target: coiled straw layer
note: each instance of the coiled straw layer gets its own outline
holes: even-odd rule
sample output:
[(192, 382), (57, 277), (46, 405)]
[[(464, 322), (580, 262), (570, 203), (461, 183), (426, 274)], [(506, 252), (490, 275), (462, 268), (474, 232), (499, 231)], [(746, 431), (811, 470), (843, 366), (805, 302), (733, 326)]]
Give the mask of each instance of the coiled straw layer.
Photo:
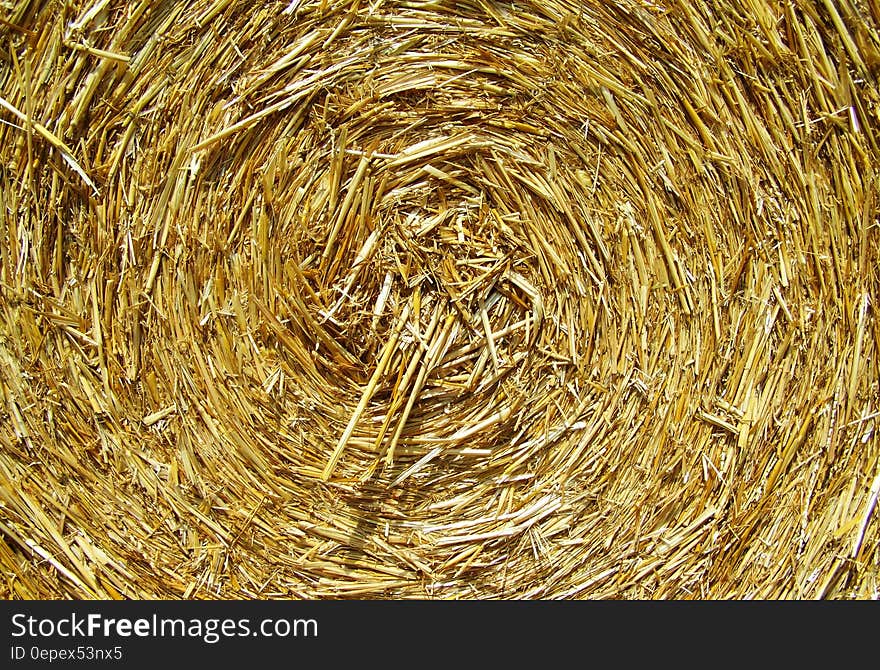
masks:
[(288, 2), (86, 0), (82, 2), (6, 2), (0, 29), (0, 390), (0, 593), (7, 597), (288, 598), (866, 598), (878, 595), (878, 358), (878, 172), (880, 43), (877, 4), (855, 0), (680, 2)]

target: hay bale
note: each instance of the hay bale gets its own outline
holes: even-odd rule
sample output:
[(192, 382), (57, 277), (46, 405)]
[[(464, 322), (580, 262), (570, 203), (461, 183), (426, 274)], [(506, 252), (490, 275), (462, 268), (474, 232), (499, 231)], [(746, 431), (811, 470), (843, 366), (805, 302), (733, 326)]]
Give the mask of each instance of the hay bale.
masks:
[(876, 4), (853, 0), (685, 2), (317, 2), (77, 0), (68, 3), (7, 1), (0, 27), (0, 446), (0, 595), (19, 598), (512, 598), (866, 598), (878, 595), (878, 359), (878, 173), (880, 38)]

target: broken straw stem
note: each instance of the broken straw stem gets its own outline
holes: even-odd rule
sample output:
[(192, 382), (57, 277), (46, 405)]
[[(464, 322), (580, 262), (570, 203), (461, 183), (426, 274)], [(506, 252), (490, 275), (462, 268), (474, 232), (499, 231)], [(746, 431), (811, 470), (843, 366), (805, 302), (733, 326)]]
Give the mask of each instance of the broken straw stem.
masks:
[(394, 352), (400, 335), (409, 317), (410, 309), (408, 304), (398, 318), (392, 333), (384, 348), (379, 362), (362, 395), (360, 400), (322, 473), (322, 480), (328, 481), (340, 458), (350, 438), (359, 419), (376, 390), (378, 383), (385, 371)]
[[(395, 390), (395, 396), (378, 435), (374, 447), (378, 450), (386, 434), (395, 413), (403, 403), (404, 395), (409, 386), (410, 381), (418, 368), (423, 356), (428, 354), (428, 346), (420, 340), (417, 344), (417, 351), (412, 357), (402, 379)], [(424, 340), (428, 342), (432, 338), (438, 324), (440, 316), (440, 311), (436, 310), (424, 335)], [(393, 459), (393, 450), (389, 449), (385, 461), (387, 467), (391, 466)]]
[(446, 319), (443, 329), (429, 351), (424, 356), (421, 368), (412, 389), (386, 454), (386, 466), (390, 466), (393, 460), (395, 450), (410, 414), (431, 370), (433, 369), (445, 350), (452, 328), (455, 319), (454, 315), (449, 314)]
[(76, 160), (71, 149), (59, 138), (41, 124), (32, 119), (2, 97), (0, 97), (0, 106), (8, 111), (25, 123), (29, 125), (52, 146), (60, 151), (64, 159), (70, 166), (97, 195), (97, 188), (85, 171)]

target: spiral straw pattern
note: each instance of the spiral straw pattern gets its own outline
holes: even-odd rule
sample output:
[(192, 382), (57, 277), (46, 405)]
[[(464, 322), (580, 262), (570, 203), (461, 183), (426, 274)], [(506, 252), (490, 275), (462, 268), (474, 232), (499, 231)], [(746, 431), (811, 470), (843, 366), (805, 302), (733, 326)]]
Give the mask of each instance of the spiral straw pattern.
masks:
[(544, 2), (289, 2), (88, 0), (69, 2), (13, 2), (0, 26), (0, 389), (0, 593), (7, 597), (244, 598), (869, 598), (880, 590), (878, 421), (878, 171), (880, 42), (877, 5), (859, 0)]

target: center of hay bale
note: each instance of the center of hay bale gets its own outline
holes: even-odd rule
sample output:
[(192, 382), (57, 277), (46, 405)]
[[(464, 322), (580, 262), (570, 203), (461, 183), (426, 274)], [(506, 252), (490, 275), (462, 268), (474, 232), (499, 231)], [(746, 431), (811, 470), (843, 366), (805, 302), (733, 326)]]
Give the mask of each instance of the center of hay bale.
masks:
[[(266, 72), (241, 87), (259, 97), (260, 103), (244, 94), (235, 102), (242, 112), (298, 90), (279, 124), (260, 123), (223, 141), (244, 144), (235, 152), (256, 169), (217, 193), (224, 201), (244, 203), (232, 218), (224, 249), (234, 263), (216, 268), (241, 305), (254, 305), (278, 322), (261, 330), (261, 345), (275, 350), (291, 368), (310, 368), (317, 388), (300, 387), (317, 408), (327, 433), (342, 432), (320, 473), (328, 480), (339, 467), (362, 481), (379, 470), (397, 484), (414, 474), (413, 461), (486, 458), (528, 429), (520, 411), (546, 413), (548, 373), (560, 389), (584, 363), (579, 333), (587, 317), (580, 303), (591, 285), (608, 283), (609, 251), (588, 204), (596, 195), (599, 165), (590, 179), (585, 170), (584, 152), (596, 152), (582, 126), (588, 109), (558, 110), (538, 93), (548, 75), (537, 54), (551, 56), (553, 50), (537, 41), (535, 55), (521, 50), (502, 63), (493, 49), (470, 40), (447, 41), (429, 33), (401, 48), (364, 49), (367, 35), (351, 36), (321, 74), (280, 71), (272, 86), (280, 92), (268, 98), (257, 82), (265, 84)], [(200, 143), (205, 172), (228, 171), (213, 142), (227, 131), (221, 129)], [(593, 97), (586, 108), (604, 108), (605, 102)], [(217, 128), (231, 127), (225, 116)]]

